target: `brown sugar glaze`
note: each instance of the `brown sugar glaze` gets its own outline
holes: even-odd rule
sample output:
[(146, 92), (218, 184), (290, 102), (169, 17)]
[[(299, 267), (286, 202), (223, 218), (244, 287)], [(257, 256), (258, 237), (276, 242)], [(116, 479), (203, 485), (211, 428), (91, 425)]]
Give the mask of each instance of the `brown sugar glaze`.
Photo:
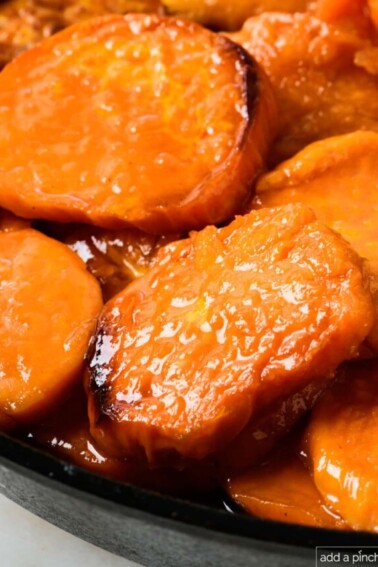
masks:
[(18, 436), (23, 439), (61, 459), (69, 462), (92, 472), (119, 482), (124, 482), (168, 494), (181, 495), (188, 495), (203, 494), (213, 489), (216, 484), (216, 473), (214, 467), (208, 463), (183, 471), (176, 471), (167, 469), (151, 470), (147, 467), (130, 460), (114, 458), (98, 447), (89, 432), (89, 422), (87, 412), (87, 400), (83, 389), (80, 385), (65, 403), (61, 405), (58, 411), (34, 427), (19, 432)]
[(110, 231), (93, 227), (84, 226), (75, 229), (65, 238), (65, 242), (84, 262), (88, 270), (100, 282), (105, 302), (120, 291), (133, 280), (143, 275), (152, 265), (160, 248), (172, 241), (179, 239), (179, 235), (156, 236), (143, 233), (134, 229)]
[(303, 459), (298, 441), (299, 436), (297, 431), (296, 436), (291, 436), (266, 462), (245, 473), (227, 478), (226, 489), (229, 495), (242, 509), (255, 516), (276, 521), (336, 529), (348, 529), (346, 524), (339, 515), (326, 505), (316, 487)]

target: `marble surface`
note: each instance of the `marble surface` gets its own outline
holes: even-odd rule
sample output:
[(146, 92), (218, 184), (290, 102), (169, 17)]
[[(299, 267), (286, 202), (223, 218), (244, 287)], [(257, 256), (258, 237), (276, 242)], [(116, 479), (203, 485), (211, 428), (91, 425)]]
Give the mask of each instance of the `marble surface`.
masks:
[(138, 567), (136, 563), (115, 556), (105, 551), (79, 539), (46, 522), (15, 504), (0, 494), (0, 567), (119, 567)]

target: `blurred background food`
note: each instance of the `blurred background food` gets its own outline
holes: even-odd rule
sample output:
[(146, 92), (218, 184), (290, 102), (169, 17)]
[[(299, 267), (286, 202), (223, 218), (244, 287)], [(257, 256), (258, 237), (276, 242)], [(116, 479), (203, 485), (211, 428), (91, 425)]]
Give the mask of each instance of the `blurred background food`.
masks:
[(111, 13), (122, 14), (133, 12), (162, 13), (162, 7), (159, 0), (35, 0), (1, 0), (0, 5), (0, 68), (24, 50), (34, 45), (39, 41), (74, 23), (92, 17)]

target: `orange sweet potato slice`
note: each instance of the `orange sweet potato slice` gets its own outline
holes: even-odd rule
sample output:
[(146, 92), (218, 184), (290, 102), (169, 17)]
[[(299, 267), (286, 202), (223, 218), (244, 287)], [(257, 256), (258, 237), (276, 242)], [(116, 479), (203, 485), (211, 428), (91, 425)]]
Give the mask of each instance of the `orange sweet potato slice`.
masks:
[(275, 104), (267, 79), (245, 52), (227, 39), (188, 21), (137, 14), (99, 18), (72, 26), (21, 55), (0, 74), (0, 117), (2, 132), (0, 143), (0, 204), (21, 216), (54, 220), (87, 222), (112, 229), (133, 225), (152, 233), (179, 231), (222, 221), (233, 215), (250, 193), (252, 180), (263, 163), (275, 125)]
[(326, 506), (311, 477), (298, 455), (290, 448), (285, 447), (284, 451), (279, 451), (265, 464), (241, 475), (234, 476), (229, 479), (227, 485), (227, 491), (232, 499), (250, 514), (262, 518), (276, 521), (334, 529), (347, 529), (347, 525), (342, 518)]
[(202, 24), (221, 30), (235, 30), (239, 29), (247, 18), (265, 12), (277, 11), (286, 12), (294, 12), (305, 11), (309, 0), (239, 0), (235, 3), (228, 0), (212, 0), (211, 2), (204, 0), (162, 0), (162, 3), (169, 13), (188, 17)]
[(0, 233), (0, 333), (2, 348), (0, 367), (0, 425), (2, 429), (30, 422), (37, 418), (44, 412), (53, 410), (55, 406), (80, 377), (88, 343), (95, 326), (97, 316), (102, 306), (101, 293), (98, 283), (86, 270), (81, 260), (64, 245), (53, 240), (32, 229)]
[(73, 231), (65, 240), (66, 244), (84, 261), (88, 270), (100, 282), (105, 302), (121, 290), (133, 280), (143, 275), (153, 263), (160, 248), (176, 238), (175, 237), (150, 235), (137, 230), (128, 229), (113, 231), (86, 226)]
[(300, 202), (312, 208), (320, 221), (341, 233), (352, 245), (361, 256), (368, 259), (371, 272), (371, 283), (376, 305), (376, 322), (369, 336), (368, 341), (374, 351), (378, 351), (378, 209), (376, 204), (378, 199), (378, 188), (377, 184), (378, 172), (377, 154), (378, 150), (378, 133), (370, 132), (355, 132), (355, 133), (323, 140), (310, 145), (288, 161), (283, 163), (273, 171), (261, 177), (257, 185), (256, 194), (252, 202), (252, 208), (273, 207), (295, 202)]
[(301, 205), (252, 212), (221, 229), (210, 226), (185, 240), (170, 244), (161, 250), (155, 264), (145, 276), (135, 281), (106, 305), (99, 320), (96, 337), (88, 362), (90, 377), (86, 382), (89, 398), (89, 412), (93, 437), (115, 454), (130, 455), (146, 454), (149, 464), (158, 466), (166, 462), (175, 463), (186, 458), (201, 459), (226, 447), (252, 419), (257, 408), (301, 389), (315, 377), (331, 375), (342, 360), (351, 357), (370, 330), (373, 320), (373, 306), (363, 272), (362, 261), (340, 236), (317, 222), (312, 211)]
[(378, 76), (367, 72), (371, 66), (360, 60), (359, 54), (371, 47), (370, 36), (363, 25), (351, 18), (341, 22), (328, 23), (310, 14), (284, 14), (276, 13), (263, 15), (247, 20), (240, 33), (228, 34), (233, 40), (242, 44), (264, 68), (271, 80), (278, 104), (280, 121), (278, 137), (270, 155), (271, 164), (276, 164), (294, 154), (313, 141), (358, 130), (378, 130)]
[(337, 384), (328, 392), (315, 409), (308, 427), (306, 448), (312, 467), (315, 484), (326, 502), (343, 517), (353, 529), (378, 532), (378, 447), (377, 443), (378, 427), (378, 366), (377, 361), (350, 364), (346, 381)]

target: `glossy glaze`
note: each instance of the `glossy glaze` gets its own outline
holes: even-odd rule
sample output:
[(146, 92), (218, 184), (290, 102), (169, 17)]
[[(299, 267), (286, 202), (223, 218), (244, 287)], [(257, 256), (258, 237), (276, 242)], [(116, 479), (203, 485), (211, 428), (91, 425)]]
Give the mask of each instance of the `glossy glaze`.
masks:
[(227, 490), (230, 496), (244, 509), (249, 513), (255, 516), (266, 519), (297, 524), (315, 526), (332, 529), (347, 529), (347, 525), (340, 516), (327, 507), (316, 487), (308, 471), (305, 467), (300, 457), (297, 445), (291, 446), (286, 444), (266, 463), (243, 474), (229, 478), (227, 484)]
[(183, 471), (164, 469), (158, 471), (149, 469), (147, 465), (124, 459), (118, 459), (111, 456), (97, 445), (90, 433), (86, 395), (80, 383), (70, 398), (66, 401), (52, 414), (46, 417), (39, 423), (17, 433), (18, 438), (46, 451), (57, 457), (86, 470), (116, 481), (154, 490), (164, 494), (174, 494), (182, 497), (202, 495), (202, 499), (206, 499), (206, 494), (220, 484), (218, 472), (211, 463), (202, 463)]
[[(230, 444), (218, 454), (217, 464), (223, 478), (236, 472), (243, 471), (264, 461), (271, 451), (281, 444), (283, 440), (302, 418), (312, 409), (326, 389), (330, 386), (335, 377), (332, 375), (315, 378), (303, 388), (288, 396), (283, 396), (273, 402), (267, 404), (261, 403), (256, 406), (255, 415), (250, 422)], [(337, 375), (341, 372), (337, 370)]]
[(374, 295), (376, 307), (376, 322), (368, 338), (369, 345), (376, 353), (378, 349), (378, 250), (377, 246), (378, 232), (378, 187), (376, 181), (378, 174), (378, 165), (376, 157), (378, 149), (378, 133), (360, 131), (346, 135), (323, 140), (310, 145), (295, 156), (259, 179), (256, 189), (256, 194), (252, 202), (252, 208), (281, 206), (289, 203), (300, 202), (312, 208), (318, 219), (341, 234), (363, 258), (368, 259), (371, 273), (371, 287)]
[(369, 363), (356, 363), (349, 366), (345, 380), (335, 385), (314, 410), (307, 431), (305, 445), (316, 486), (326, 502), (341, 515), (353, 529), (371, 531), (378, 533), (378, 451), (376, 442), (378, 431), (378, 362), (374, 361)]
[(300, 389), (313, 379), (330, 375), (341, 361), (352, 356), (370, 329), (373, 321), (373, 306), (361, 269), (361, 260), (343, 240), (317, 221), (310, 210), (300, 205), (251, 212), (222, 229), (210, 227), (191, 235), (190, 239), (167, 245), (149, 272), (107, 303), (99, 320), (96, 337), (89, 359), (90, 379), (87, 383), (92, 433), (99, 443), (116, 454), (133, 455), (145, 453), (150, 464), (159, 465), (185, 457), (199, 459), (223, 448), (247, 425), (259, 405), (269, 404)]
[(153, 263), (160, 248), (170, 242), (179, 238), (179, 236), (157, 236), (149, 235), (140, 231), (130, 229), (114, 231), (109, 231), (89, 226), (76, 229), (65, 238), (66, 244), (83, 260), (89, 272), (93, 274), (100, 283), (105, 302), (126, 287), (130, 282), (144, 274)]

